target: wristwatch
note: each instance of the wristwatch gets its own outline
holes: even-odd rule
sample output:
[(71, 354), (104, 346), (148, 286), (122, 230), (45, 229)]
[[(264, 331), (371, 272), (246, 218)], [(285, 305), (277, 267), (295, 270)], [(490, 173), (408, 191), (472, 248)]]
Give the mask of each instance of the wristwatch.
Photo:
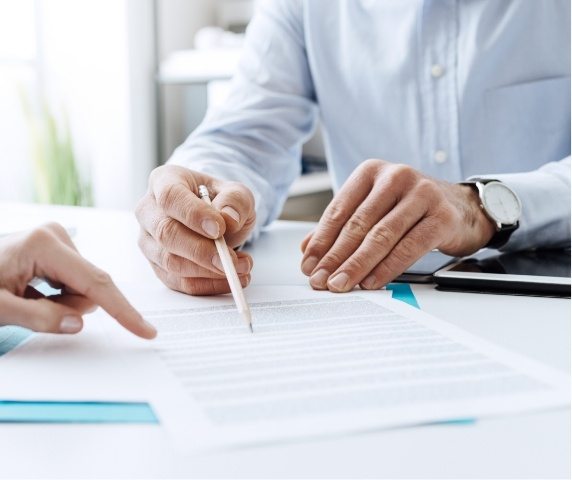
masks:
[(496, 225), (496, 232), (485, 248), (499, 248), (506, 244), (512, 234), (519, 226), (519, 221), (522, 211), (522, 206), (520, 200), (514, 191), (505, 184), (497, 180), (476, 178), (465, 182), (460, 183), (471, 186), (477, 190), (480, 200), (480, 206), (484, 213)]

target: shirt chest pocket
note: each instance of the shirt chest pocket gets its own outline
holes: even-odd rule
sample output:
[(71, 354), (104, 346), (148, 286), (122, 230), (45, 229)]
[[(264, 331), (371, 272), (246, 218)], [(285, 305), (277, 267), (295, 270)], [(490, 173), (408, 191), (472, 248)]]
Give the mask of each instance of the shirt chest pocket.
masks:
[(486, 153), (489, 161), (494, 164), (496, 172), (513, 172), (533, 170), (550, 161), (560, 160), (570, 154), (570, 77), (556, 77), (527, 83), (523, 83), (489, 90), (485, 96), (486, 122), (485, 131)]

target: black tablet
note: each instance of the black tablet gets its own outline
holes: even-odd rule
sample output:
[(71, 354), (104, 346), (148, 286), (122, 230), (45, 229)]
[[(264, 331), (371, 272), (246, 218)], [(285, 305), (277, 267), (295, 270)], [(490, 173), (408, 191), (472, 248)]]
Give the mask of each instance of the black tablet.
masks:
[(441, 253), (438, 251), (431, 251), (421, 258), (406, 271), (394, 280), (395, 282), (414, 283), (433, 283), (433, 274), (447, 265), (458, 259)]
[(436, 272), (433, 277), (439, 288), (443, 289), (479, 292), (570, 297), (571, 289), (571, 257), (570, 250), (539, 250), (501, 254), (497, 251), (488, 250), (454, 263)]

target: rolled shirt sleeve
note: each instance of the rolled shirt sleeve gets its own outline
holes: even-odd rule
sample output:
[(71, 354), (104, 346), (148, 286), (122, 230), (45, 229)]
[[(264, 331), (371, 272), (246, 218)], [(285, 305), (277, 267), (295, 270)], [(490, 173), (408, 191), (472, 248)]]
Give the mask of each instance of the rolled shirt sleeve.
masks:
[(335, 191), (367, 157), (408, 164), (426, 174), (452, 183), (487, 172), (516, 190), (524, 207), (520, 226), (503, 249), (570, 246), (570, 0), (479, 2), (356, 2), (325, 0), (261, 0), (247, 33), (242, 59), (224, 106), (211, 109), (200, 126), (174, 154), (169, 162), (248, 185), (255, 197), (257, 214), (256, 232), (279, 215), (291, 184), (301, 172), (301, 146), (315, 128), (319, 107), (329, 169)]

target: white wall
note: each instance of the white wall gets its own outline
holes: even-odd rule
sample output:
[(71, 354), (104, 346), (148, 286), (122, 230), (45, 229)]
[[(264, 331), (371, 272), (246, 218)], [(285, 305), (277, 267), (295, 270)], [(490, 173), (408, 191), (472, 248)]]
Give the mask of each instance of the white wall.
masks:
[(43, 0), (42, 7), (45, 77), (52, 104), (63, 108), (69, 117), (78, 160), (91, 171), (96, 206), (106, 207), (131, 208), (145, 187), (145, 179), (155, 154), (154, 127), (150, 109), (154, 107), (152, 83), (153, 79), (152, 20), (151, 3), (143, 0)]
[[(156, 141), (156, 92), (154, 82), (155, 66), (153, 0), (0, 0), (5, 3), (32, 2), (40, 9), (38, 42), (31, 41), (39, 48), (38, 56), (42, 59), (41, 79), (45, 84), (50, 104), (60, 116), (66, 115), (70, 124), (77, 158), (80, 165), (91, 174), (96, 206), (131, 209), (146, 187), (148, 174), (158, 160), (163, 162), (169, 154), (158, 155)], [(20, 200), (29, 201), (33, 199), (28, 133), (21, 111), (17, 88), (19, 82), (34, 90), (36, 81), (33, 68), (17, 70), (11, 67), (8, 75), (0, 63), (0, 108), (12, 113), (0, 117), (0, 155), (10, 159), (0, 158), (0, 200)], [(157, 0), (158, 25), (161, 32), (158, 55), (162, 58), (172, 51), (192, 47), (195, 33), (201, 27), (217, 22), (217, 0)], [(177, 138), (170, 143), (179, 144), (181, 136), (182, 102), (176, 91), (166, 99), (167, 113), (173, 120), (166, 134)], [(16, 39), (13, 33), (0, 38), (4, 43)], [(5, 24), (17, 23), (14, 18), (3, 18)], [(23, 37), (33, 36), (28, 32)]]
[(216, 21), (216, 0), (157, 0), (158, 28), (160, 33), (159, 38), (159, 54), (160, 58), (164, 58), (173, 51), (191, 48), (193, 47), (194, 36), (199, 29), (207, 25), (213, 25)]
[(34, 90), (36, 83), (34, 69), (24, 66), (0, 66), (0, 201), (32, 201), (34, 197), (33, 188), (32, 170), (29, 147), (29, 133), (28, 126), (23, 114), (19, 90), (22, 88)]
[[(10, 41), (21, 43), (29, 58), (15, 66), (0, 55), (0, 188), (0, 200), (33, 201), (31, 158), (29, 150), (29, 131), (23, 117), (18, 88), (23, 85), (33, 97), (41, 85), (52, 110), (60, 119), (67, 118), (71, 129), (75, 152), (79, 165), (91, 174), (96, 206), (131, 209), (145, 190), (149, 172), (156, 162), (157, 157), (155, 111), (156, 107), (154, 78), (155, 64), (153, 0), (32, 0), (38, 13), (35, 27), (37, 42), (33, 31), (27, 31), (24, 39), (19, 33), (26, 24), (13, 6), (23, 0), (0, 0), (3, 14), (0, 20), (0, 54)], [(26, 47), (28, 36), (35, 48)], [(12, 32), (5, 27), (13, 25)]]
[[(193, 48), (195, 34), (202, 27), (215, 24), (217, 0), (157, 0), (157, 15), (159, 60), (165, 59), (171, 52)], [(168, 159), (173, 151), (189, 133), (186, 129), (183, 120), (190, 113), (185, 111), (187, 89), (179, 86), (173, 86), (168, 88), (162, 88), (160, 101), (161, 149), (158, 160), (161, 164)], [(198, 92), (197, 101), (202, 104), (197, 107), (202, 112), (206, 106), (206, 98), (204, 92)]]
[(28, 125), (24, 117), (20, 95), (22, 90), (36, 90), (36, 71), (34, 62), (36, 55), (36, 40), (34, 32), (34, 4), (32, 0), (0, 0), (0, 200), (6, 201), (33, 200), (33, 184), (30, 158)]

